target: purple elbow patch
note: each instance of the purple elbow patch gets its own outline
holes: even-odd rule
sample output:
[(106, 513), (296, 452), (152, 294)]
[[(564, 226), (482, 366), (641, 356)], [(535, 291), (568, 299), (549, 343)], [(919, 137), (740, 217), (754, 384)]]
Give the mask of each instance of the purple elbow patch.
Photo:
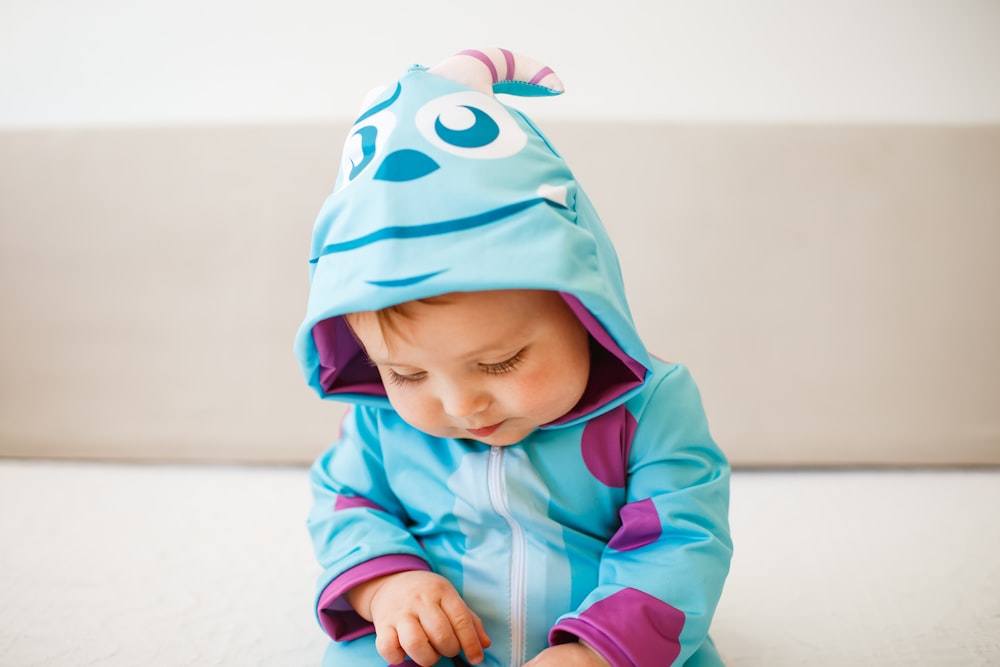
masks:
[(340, 511), (355, 508), (366, 508), (384, 512), (387, 511), (379, 505), (368, 499), (361, 496), (338, 496), (335, 503), (334, 511)]
[(623, 405), (589, 421), (584, 429), (581, 440), (582, 455), (586, 466), (594, 477), (609, 487), (625, 488), (629, 455), (636, 428), (636, 420)]
[(680, 653), (680, 637), (686, 619), (683, 612), (656, 598), (636, 589), (626, 588), (594, 604), (577, 617), (561, 621), (550, 633), (550, 643), (555, 644), (564, 643), (578, 639), (586, 641), (613, 664), (642, 665), (671, 664)]
[(659, 539), (662, 533), (662, 524), (658, 513), (651, 498), (626, 504), (620, 511), (622, 525), (609, 542), (607, 546), (620, 552), (638, 549), (653, 543)]

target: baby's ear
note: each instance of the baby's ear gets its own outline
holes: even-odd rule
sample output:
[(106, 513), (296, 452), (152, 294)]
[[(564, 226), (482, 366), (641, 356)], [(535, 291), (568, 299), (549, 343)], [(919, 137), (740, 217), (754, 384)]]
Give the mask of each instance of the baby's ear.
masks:
[(552, 69), (531, 58), (501, 48), (490, 48), (482, 50), (466, 50), (448, 58), (428, 70), (429, 72), (489, 95), (500, 93), (529, 97), (558, 95), (565, 91), (563, 83)]

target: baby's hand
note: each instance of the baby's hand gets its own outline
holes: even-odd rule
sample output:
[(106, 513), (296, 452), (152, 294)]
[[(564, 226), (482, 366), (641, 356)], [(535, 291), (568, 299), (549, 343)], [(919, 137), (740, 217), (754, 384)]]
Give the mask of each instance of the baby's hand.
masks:
[(557, 645), (544, 650), (526, 664), (522, 667), (610, 667), (610, 663), (587, 644), (583, 642), (573, 642)]
[(453, 657), (463, 651), (469, 662), (477, 664), (483, 661), (483, 649), (491, 645), (481, 619), (469, 609), (450, 582), (442, 576), (426, 571), (406, 571), (379, 578), (358, 586), (348, 593), (348, 600), (361, 616), (373, 622), (376, 630), (376, 647), (380, 655), (390, 664), (402, 663), (407, 656), (422, 667), (434, 665), (442, 656)]

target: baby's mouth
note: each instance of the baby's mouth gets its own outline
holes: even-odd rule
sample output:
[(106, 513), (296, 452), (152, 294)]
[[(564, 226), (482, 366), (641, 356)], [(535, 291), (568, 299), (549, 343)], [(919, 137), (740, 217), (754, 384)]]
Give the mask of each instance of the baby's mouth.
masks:
[(495, 424), (481, 428), (473, 429), (466, 429), (469, 434), (477, 438), (484, 438), (490, 436), (502, 426), (504, 422), (502, 421)]

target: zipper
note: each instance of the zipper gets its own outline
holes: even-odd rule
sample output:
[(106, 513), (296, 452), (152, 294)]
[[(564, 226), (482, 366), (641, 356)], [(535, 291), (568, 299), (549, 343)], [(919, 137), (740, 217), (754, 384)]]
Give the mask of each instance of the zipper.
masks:
[(492, 446), (490, 453), (488, 467), (488, 488), (492, 509), (507, 522), (512, 534), (510, 577), (510, 601), (511, 667), (520, 667), (525, 662), (526, 620), (526, 547), (524, 529), (514, 518), (510, 512), (503, 475), (504, 447)]

